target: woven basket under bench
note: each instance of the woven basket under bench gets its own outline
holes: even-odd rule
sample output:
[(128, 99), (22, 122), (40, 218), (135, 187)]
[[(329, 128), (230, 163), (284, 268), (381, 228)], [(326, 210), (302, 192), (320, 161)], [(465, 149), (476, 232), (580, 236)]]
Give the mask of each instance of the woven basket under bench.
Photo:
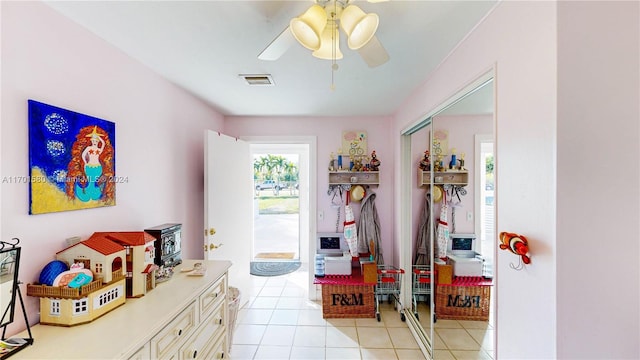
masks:
[(375, 318), (375, 311), (374, 285), (331, 284), (322, 284), (322, 300), (323, 318)]
[(436, 285), (436, 296), (435, 311), (438, 319), (467, 320), (478, 320), (487, 321), (489, 320), (491, 281), (482, 278), (470, 277), (458, 277), (450, 284)]

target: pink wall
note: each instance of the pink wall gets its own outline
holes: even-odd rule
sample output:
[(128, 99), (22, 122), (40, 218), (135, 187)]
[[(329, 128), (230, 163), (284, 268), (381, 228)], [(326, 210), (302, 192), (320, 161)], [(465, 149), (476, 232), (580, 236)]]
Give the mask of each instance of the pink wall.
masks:
[[(116, 149), (117, 175), (128, 177), (128, 182), (117, 185), (117, 205), (113, 207), (28, 216), (28, 184), (2, 184), (1, 239), (20, 238), (23, 249), (20, 277), (24, 283), (36, 281), (43, 266), (54, 258), (54, 254), (65, 246), (65, 239), (74, 236), (89, 237), (94, 231), (139, 230), (166, 222), (183, 222), (184, 256), (190, 258), (202, 258), (203, 200), (203, 151), (204, 129), (221, 130), (224, 118), (210, 107), (165, 80), (43, 4), (36, 2), (2, 2), (1, 35), (2, 58), (1, 87), (2, 160), (0, 170), (3, 177), (28, 175), (27, 99), (32, 99), (116, 122)], [(27, 297), (24, 289), (30, 322), (38, 322), (38, 299)], [(18, 315), (10, 330), (23, 328), (22, 319)]]
[[(513, 231), (526, 235), (531, 242), (532, 264), (518, 273), (507, 266), (515, 260), (512, 254), (500, 250), (497, 260), (497, 357), (505, 359), (600, 358), (636, 359), (640, 357), (638, 232), (639, 136), (638, 81), (639, 11), (637, 2), (502, 2), (468, 37), (396, 113), (394, 129), (400, 130), (414, 122), (488, 69), (496, 67), (497, 198), (497, 231)], [(602, 211), (591, 211), (603, 206), (621, 216), (612, 224)], [(605, 129), (613, 129), (616, 135), (608, 137)], [(395, 143), (395, 153), (399, 154), (400, 144)]]
[(640, 2), (592, 2), (558, 3), (558, 47), (557, 218), (557, 228), (558, 358), (581, 358), (640, 359), (640, 239), (638, 226), (640, 218), (640, 176), (638, 162), (640, 151)]
[[(351, 117), (347, 118), (318, 118), (308, 117), (300, 118), (244, 117), (227, 117), (225, 121), (225, 132), (231, 136), (315, 136), (317, 140), (317, 169), (311, 169), (311, 176), (317, 175), (317, 212), (324, 212), (324, 219), (317, 219), (317, 232), (334, 232), (336, 221), (336, 209), (331, 207), (331, 198), (327, 195), (328, 185), (328, 166), (331, 152), (336, 153), (341, 146), (341, 136), (343, 131), (352, 130), (362, 130), (367, 131), (369, 152), (376, 150), (377, 157), (381, 161), (380, 186), (372, 188), (376, 193), (376, 207), (379, 214), (385, 262), (397, 264), (398, 255), (394, 253), (393, 220), (393, 156), (391, 151), (390, 118)], [(359, 219), (359, 203), (352, 203), (356, 219)], [(344, 211), (342, 209), (339, 232), (343, 231)], [(311, 249), (315, 249), (315, 237), (310, 245)]]

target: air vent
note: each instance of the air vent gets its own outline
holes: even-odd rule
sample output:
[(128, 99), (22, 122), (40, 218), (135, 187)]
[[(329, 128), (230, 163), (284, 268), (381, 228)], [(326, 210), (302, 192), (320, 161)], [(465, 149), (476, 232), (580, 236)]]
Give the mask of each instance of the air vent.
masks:
[(240, 74), (239, 76), (241, 77), (245, 80), (248, 85), (255, 86), (271, 86), (275, 85), (275, 84), (270, 74)]

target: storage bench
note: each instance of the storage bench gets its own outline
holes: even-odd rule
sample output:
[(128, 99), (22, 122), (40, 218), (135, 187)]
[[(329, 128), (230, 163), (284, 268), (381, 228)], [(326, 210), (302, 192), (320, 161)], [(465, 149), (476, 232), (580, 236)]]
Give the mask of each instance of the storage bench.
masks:
[(456, 277), (451, 284), (438, 284), (436, 287), (436, 296), (435, 311), (438, 319), (471, 320), (479, 320), (486, 321), (489, 319), (490, 297), (492, 281), (481, 277)]

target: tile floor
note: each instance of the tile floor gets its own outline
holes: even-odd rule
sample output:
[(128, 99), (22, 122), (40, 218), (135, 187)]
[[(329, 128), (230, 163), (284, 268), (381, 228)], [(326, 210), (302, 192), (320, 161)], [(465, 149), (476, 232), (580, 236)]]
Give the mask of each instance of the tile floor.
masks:
[[(307, 269), (301, 269), (293, 273), (275, 277), (264, 277), (252, 276), (252, 290), (247, 303), (239, 310), (232, 341), (230, 359), (382, 359), (386, 360), (425, 359), (409, 329), (392, 306), (385, 302), (381, 309), (381, 323), (374, 319), (323, 319), (321, 302), (308, 300), (306, 283), (308, 276)], [(436, 333), (434, 348), (435, 359), (491, 359), (493, 351), (491, 347), (492, 329), (486, 322), (438, 320), (435, 327)]]
[[(434, 359), (438, 360), (459, 359), (493, 359), (494, 353), (494, 345), (493, 341), (494, 335), (494, 328), (491, 321), (475, 321), (438, 319), (434, 326)], [(420, 317), (419, 321), (425, 329), (429, 326), (428, 322), (431, 314), (428, 307), (425, 302), (419, 302), (418, 306)], [(493, 319), (491, 311), (489, 319)]]

